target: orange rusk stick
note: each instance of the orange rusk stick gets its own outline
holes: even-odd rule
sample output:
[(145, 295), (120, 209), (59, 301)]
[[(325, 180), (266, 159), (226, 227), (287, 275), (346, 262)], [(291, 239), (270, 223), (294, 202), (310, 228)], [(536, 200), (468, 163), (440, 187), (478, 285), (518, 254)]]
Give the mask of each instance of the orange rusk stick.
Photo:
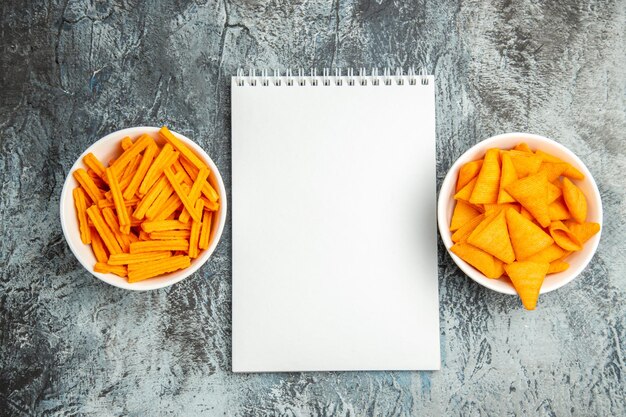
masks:
[(212, 211), (217, 211), (219, 208), (220, 204), (217, 202), (212, 202), (207, 199), (204, 197), (200, 197), (204, 202), (204, 206), (205, 210)]
[(187, 256), (180, 255), (153, 262), (148, 262), (140, 264), (133, 264), (133, 268), (128, 272), (128, 282), (132, 283), (181, 269), (186, 268), (190, 265), (190, 258)]
[(121, 176), (119, 181), (121, 190), (125, 190), (134, 176), (142, 159), (142, 155), (139, 154), (130, 162), (124, 170)]
[(128, 236), (130, 244), (131, 243), (139, 241), (139, 238), (131, 231)]
[(196, 212), (194, 209), (193, 202), (189, 201), (188, 197), (184, 192), (181, 186), (169, 167), (164, 170), (164, 172), (167, 178), (185, 207), (189, 212), (192, 218), (197, 221), (201, 221), (200, 213)]
[(119, 176), (128, 163), (129, 163), (140, 153), (152, 142), (153, 144), (154, 140), (148, 135), (142, 135), (135, 143), (123, 152), (117, 160), (113, 163), (111, 167), (116, 175)]
[(100, 211), (95, 204), (91, 206), (91, 207), (87, 209), (87, 213), (98, 233), (102, 239), (110, 254), (121, 253), (122, 249), (116, 240), (114, 235), (102, 216)]
[[(209, 200), (213, 202), (217, 202), (219, 198), (219, 195), (208, 181), (205, 181), (202, 186), (202, 192)], [(184, 159), (181, 162), (184, 168), (188, 174), (191, 179), (194, 180), (198, 174), (198, 169)]]
[(171, 252), (167, 251), (161, 251), (159, 252), (152, 252), (136, 254), (122, 253), (113, 255), (109, 258), (108, 263), (110, 265), (125, 265), (137, 263), (149, 262), (167, 258), (171, 256)]
[[(112, 201), (105, 198), (106, 199), (99, 200), (97, 203), (98, 207), (101, 209), (108, 207), (112, 208), (115, 207), (115, 203)], [(132, 207), (136, 205), (140, 200), (137, 198), (132, 198), (132, 199), (124, 201), (124, 205), (127, 207)]]
[(133, 142), (131, 138), (129, 137), (125, 137), (121, 140), (120, 145), (123, 151), (125, 151), (133, 145)]
[(93, 153), (88, 153), (83, 159), (83, 163), (89, 168), (95, 172), (102, 180), (106, 182), (105, 172), (105, 167), (97, 158)]
[(202, 225), (198, 245), (199, 249), (207, 249), (209, 246), (209, 241), (211, 228), (212, 218), (212, 213), (208, 211), (204, 211), (203, 216)]
[(106, 263), (108, 260), (108, 256), (103, 242), (96, 230), (92, 229), (92, 240), (91, 242), (92, 250), (97, 261), (98, 262), (102, 262)]
[(175, 192), (169, 183), (165, 185), (165, 186), (156, 199), (148, 209), (145, 214), (145, 217), (149, 220), (153, 220), (157, 214), (161, 211), (171, 195)]
[(185, 159), (192, 163), (198, 170), (206, 167), (206, 164), (199, 158), (192, 151), (165, 126), (163, 126), (158, 133), (177, 150), (181, 153)]
[(96, 202), (104, 197), (102, 191), (97, 187), (92, 179), (88, 174), (82, 167), (73, 172), (74, 177), (88, 195), (92, 202)]
[(168, 187), (169, 187), (167, 178), (162, 175), (160, 179), (156, 183), (142, 199), (139, 203), (135, 209), (133, 213), (133, 217), (140, 220), (144, 218), (147, 211), (162, 192)]
[(189, 242), (185, 240), (178, 240), (163, 240), (151, 241), (153, 240), (135, 242), (130, 245), (130, 253), (141, 253), (159, 251), (165, 251), (188, 250), (189, 246)]
[(149, 235), (149, 234), (145, 232), (142, 230), (140, 230), (139, 235), (139, 241), (148, 241), (152, 240)]
[(145, 232), (149, 233), (157, 231), (182, 230), (190, 230), (191, 226), (187, 223), (183, 223), (177, 220), (160, 220), (158, 221), (147, 221), (142, 223), (141, 227)]
[(103, 190), (108, 187), (104, 180), (101, 179), (93, 170), (89, 168), (87, 171), (88, 174), (94, 182), (94, 183), (99, 189)]
[(104, 273), (112, 273), (121, 277), (127, 277), (127, 269), (125, 266), (117, 265), (111, 265), (104, 263), (99, 262), (95, 264), (94, 269), (95, 272)]
[(146, 193), (136, 207), (133, 213), (133, 217), (140, 220), (144, 218), (147, 211), (163, 190), (167, 184), (167, 180), (165, 176), (161, 176), (161, 177), (154, 185), (147, 194)]
[(86, 211), (87, 207), (86, 196), (84, 190), (80, 187), (76, 187), (73, 191), (73, 195), (79, 226), (81, 241), (85, 244), (91, 244), (91, 232), (88, 224)]
[(140, 195), (146, 194), (150, 189), (154, 183), (159, 178), (165, 163), (171, 155), (175, 152), (171, 145), (166, 144), (160, 151), (146, 173), (144, 178), (138, 190)]
[(111, 208), (103, 208), (102, 211), (102, 215), (105, 221), (111, 230), (116, 240), (122, 249), (123, 252), (127, 252), (129, 249), (130, 241), (127, 234), (123, 234), (120, 230), (120, 226), (118, 220), (116, 216)]
[(167, 219), (170, 215), (174, 214), (177, 209), (182, 206), (182, 202), (179, 198), (177, 194), (173, 193), (166, 202), (161, 212), (158, 213), (153, 220), (160, 220)]
[(128, 200), (132, 198), (135, 194), (150, 167), (154, 157), (159, 148), (155, 143), (151, 143), (146, 149), (143, 155), (140, 163), (135, 173), (130, 182), (124, 191), (123, 195), (124, 199)]
[(190, 230), (167, 230), (165, 231), (158, 231), (149, 233), (150, 239), (155, 240), (173, 240), (182, 239), (186, 240), (189, 239), (191, 234)]
[[(206, 180), (210, 172), (207, 168), (201, 168), (196, 178), (188, 195), (189, 201), (195, 204), (196, 200), (200, 197), (201, 189), (203, 184)], [(190, 214), (186, 209), (182, 211), (179, 219), (183, 222), (188, 222)], [(201, 217), (202, 212), (201, 210), (200, 215)]]
[(120, 225), (120, 231), (124, 234), (128, 234), (130, 231), (130, 219), (126, 210), (122, 194), (118, 180), (116, 176), (112, 167), (106, 168), (106, 173), (107, 179), (109, 183), (110, 189), (112, 195)]
[[(198, 254), (199, 254), (198, 245), (199, 238), (201, 225), (201, 221), (193, 220), (189, 239), (189, 249), (188, 253), (190, 258), (197, 258)], [(202, 200), (197, 200), (195, 208), (195, 211), (199, 213), (203, 213), (203, 208), (204, 204)]]

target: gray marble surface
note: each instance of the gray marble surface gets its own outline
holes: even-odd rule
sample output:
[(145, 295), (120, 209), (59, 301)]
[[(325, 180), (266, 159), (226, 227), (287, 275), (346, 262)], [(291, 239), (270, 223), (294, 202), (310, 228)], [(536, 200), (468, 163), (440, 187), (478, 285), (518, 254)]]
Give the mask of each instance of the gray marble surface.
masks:
[[(626, 104), (625, 1), (428, 1), (272, 1), (4, 0), (0, 5), (0, 229), (0, 415), (60, 415), (409, 416), (626, 416), (625, 240)], [(507, 131), (527, 131), (553, 137), (577, 153), (593, 172), (604, 202), (604, 231), (598, 251), (587, 271), (566, 287), (541, 297), (537, 311), (525, 312), (516, 298), (491, 292), (464, 277), (440, 245), (439, 262), (442, 370), (438, 372), (366, 372), (344, 373), (238, 374), (230, 373), (231, 227), (227, 227), (216, 254), (195, 276), (171, 288), (147, 293), (126, 292), (107, 285), (90, 276), (73, 257), (62, 236), (57, 208), (65, 174), (81, 152), (101, 136), (123, 127), (166, 124), (198, 141), (214, 159), (230, 186), (229, 78), (239, 66), (263, 68), (410, 66), (425, 66), (437, 79), (438, 182), (460, 154), (478, 140)]]

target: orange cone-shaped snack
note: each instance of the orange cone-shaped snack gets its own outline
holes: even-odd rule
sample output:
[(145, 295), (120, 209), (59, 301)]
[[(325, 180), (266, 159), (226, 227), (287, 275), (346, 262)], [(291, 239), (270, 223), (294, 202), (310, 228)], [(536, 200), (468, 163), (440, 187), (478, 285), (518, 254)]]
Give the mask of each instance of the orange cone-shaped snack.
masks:
[(568, 168), (570, 164), (564, 163), (546, 162), (542, 162), (540, 166), (539, 171), (546, 171), (549, 183), (558, 179)]
[(484, 220), (485, 216), (486, 215), (482, 214), (478, 216), (466, 223), (452, 234), (451, 238), (454, 243), (458, 242), (466, 239), (473, 230)]
[(493, 256), (469, 244), (461, 242), (456, 244), (450, 248), (451, 251), (472, 266), (489, 278), (499, 278), (501, 274), (497, 275), (499, 269), (495, 263)]
[(465, 224), (474, 218), (481, 214), (474, 206), (462, 200), (457, 200), (455, 208), (452, 217), (450, 228), (451, 232), (457, 230)]
[(506, 187), (506, 191), (514, 198), (525, 208), (529, 211), (542, 227), (546, 227), (550, 224), (550, 220), (548, 212), (548, 184), (547, 177), (545, 172), (541, 172), (516, 181)]
[(541, 250), (546, 248), (552, 244), (554, 240), (538, 226), (514, 210), (510, 209), (506, 211), (506, 219), (512, 246), (517, 259), (521, 260), (533, 255)]
[(516, 290), (520, 297), (525, 308), (529, 310), (534, 310), (536, 306), (541, 286), (549, 267), (549, 263), (525, 262), (516, 262), (504, 266), (505, 271), (511, 280)]
[(552, 262), (551, 261), (547, 274), (552, 274), (561, 272), (566, 270), (569, 268), (569, 264), (563, 261), (559, 260), (556, 260)]
[(460, 168), (455, 192), (461, 191), (460, 190), (479, 174), (483, 161), (482, 159), (480, 160), (473, 161), (465, 164)]
[(556, 244), (565, 250), (570, 251), (577, 251), (582, 249), (582, 244), (576, 235), (569, 230), (561, 221), (552, 222), (549, 228), (550, 234), (554, 240)]
[(564, 178), (563, 185), (563, 194), (564, 200), (573, 218), (579, 223), (585, 222), (587, 215), (587, 202), (585, 196), (580, 189), (573, 184), (568, 178)]
[(508, 194), (505, 190), (504, 187), (518, 180), (518, 178), (510, 156), (508, 153), (504, 153), (501, 155), (502, 163), (502, 169), (500, 181), (498, 198), (497, 200), (498, 204), (515, 202), (515, 199)]
[(566, 227), (578, 238), (579, 242), (583, 244), (589, 240), (593, 236), (600, 231), (601, 226), (597, 223), (591, 222), (585, 222), (581, 224), (574, 221), (569, 220), (565, 222)]
[(549, 216), (551, 221), (560, 220), (568, 220), (571, 216), (563, 199), (562, 198), (558, 198), (548, 206), (548, 210)]
[(477, 181), (477, 177), (475, 177), (467, 184), (460, 190), (454, 195), (454, 199), (457, 200), (461, 200), (469, 202), (471, 195)]
[(508, 151), (518, 177), (521, 178), (537, 173), (540, 167), (541, 163), (541, 158), (531, 153), (520, 151), (514, 151)]
[(581, 180), (584, 179), (584, 175), (577, 169), (570, 164), (565, 162), (558, 158), (552, 155), (546, 153), (540, 150), (535, 153), (545, 162), (560, 163), (564, 163), (568, 165), (567, 169), (560, 175), (562, 175), (568, 178)]
[(515, 146), (514, 150), (522, 151), (525, 152), (532, 153), (532, 151), (528, 144), (527, 144), (523, 142)]
[(560, 259), (567, 254), (561, 247), (554, 243), (546, 248), (526, 258), (519, 260), (527, 261), (547, 263)]
[(504, 212), (500, 211), (493, 220), (480, 230), (476, 229), (468, 237), (467, 242), (490, 254), (506, 263), (512, 263), (515, 259), (515, 255), (510, 240)]
[(475, 204), (496, 203), (498, 198), (500, 176), (499, 149), (490, 149), (486, 152), (483, 164), (477, 178), (477, 181), (470, 197), (470, 203)]

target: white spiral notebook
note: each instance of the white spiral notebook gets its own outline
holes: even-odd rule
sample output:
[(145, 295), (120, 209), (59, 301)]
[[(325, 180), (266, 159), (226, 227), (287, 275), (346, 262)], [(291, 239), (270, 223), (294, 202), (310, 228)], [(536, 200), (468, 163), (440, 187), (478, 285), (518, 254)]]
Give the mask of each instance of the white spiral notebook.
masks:
[(232, 361), (234, 372), (328, 371), (353, 370), (435, 370), (440, 368), (436, 231), (435, 112), (434, 77), (386, 70), (379, 75), (375, 71), (345, 74), (324, 72), (321, 76), (285, 73), (240, 73), (232, 79)]

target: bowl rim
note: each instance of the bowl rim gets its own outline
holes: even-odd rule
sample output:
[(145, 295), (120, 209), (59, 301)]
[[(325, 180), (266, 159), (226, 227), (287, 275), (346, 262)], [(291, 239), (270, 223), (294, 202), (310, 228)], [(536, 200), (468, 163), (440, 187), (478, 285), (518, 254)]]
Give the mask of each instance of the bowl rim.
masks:
[[(597, 208), (600, 226), (603, 224), (603, 211), (600, 191), (590, 171), (580, 158), (559, 142), (541, 135), (522, 132), (513, 132), (495, 135), (476, 143), (459, 156), (449, 169), (438, 191), (437, 218), (439, 233), (447, 252), (458, 267), (471, 279), (481, 285), (494, 291), (504, 294), (518, 295), (512, 286), (503, 287), (496, 284), (500, 279), (489, 279), (449, 250), (453, 244), (447, 222), (447, 208), (450, 201), (442, 191), (455, 183), (455, 175), (461, 165), (475, 158), (469, 158), (480, 148), (498, 147), (490, 145), (503, 140), (516, 139), (522, 141), (526, 138), (536, 141), (549, 143), (562, 151), (573, 162), (577, 164), (577, 168), (581, 170), (590, 184), (593, 191), (593, 196), (587, 196), (598, 202)], [(588, 265), (594, 257), (598, 247), (602, 231), (602, 227), (599, 232), (586, 243), (591, 249), (588, 256), (580, 265), (569, 270), (567, 278), (549, 287), (542, 285), (540, 294), (544, 294), (560, 288), (574, 280)]]
[(72, 240), (63, 214), (69, 209), (74, 210), (73, 204), (68, 204), (68, 196), (71, 192), (72, 174), (77, 168), (84, 167), (83, 158), (102, 142), (109, 141), (115, 138), (121, 138), (125, 136), (135, 137), (143, 133), (155, 134), (162, 128), (151, 126), (136, 126), (113, 131), (94, 142), (78, 157), (68, 172), (60, 195), (59, 210), (59, 215), (64, 238), (74, 256), (87, 272), (102, 281), (115, 287), (133, 291), (149, 291), (164, 288), (175, 284), (191, 276), (207, 262), (215, 251), (221, 239), (227, 220), (228, 206), (227, 195), (223, 179), (217, 166), (209, 155), (194, 141), (182, 134), (170, 129), (173, 134), (182, 140), (199, 156), (208, 164), (219, 188), (220, 204), (220, 214), (215, 235), (209, 246), (188, 268), (184, 269), (181, 275), (168, 280), (152, 282), (150, 280), (142, 281), (143, 285), (139, 286), (129, 283), (125, 280), (109, 279), (114, 275), (100, 273), (93, 271), (93, 265), (89, 264), (79, 253)]

